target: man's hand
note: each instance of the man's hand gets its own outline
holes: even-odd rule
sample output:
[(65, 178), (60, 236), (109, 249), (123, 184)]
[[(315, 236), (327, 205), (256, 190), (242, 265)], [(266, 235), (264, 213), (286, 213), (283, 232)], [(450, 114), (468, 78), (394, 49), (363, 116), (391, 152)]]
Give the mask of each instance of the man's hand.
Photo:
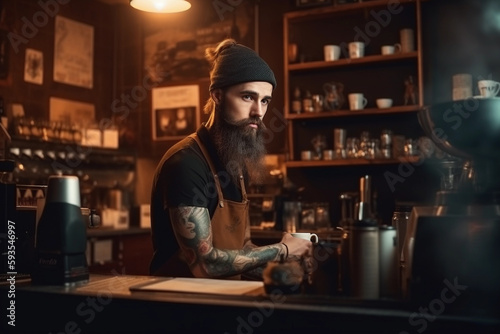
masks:
[(288, 249), (288, 258), (291, 259), (299, 260), (303, 257), (311, 257), (312, 255), (313, 246), (311, 241), (303, 239), (293, 237), (290, 233), (284, 232), (281, 242), (287, 245)]

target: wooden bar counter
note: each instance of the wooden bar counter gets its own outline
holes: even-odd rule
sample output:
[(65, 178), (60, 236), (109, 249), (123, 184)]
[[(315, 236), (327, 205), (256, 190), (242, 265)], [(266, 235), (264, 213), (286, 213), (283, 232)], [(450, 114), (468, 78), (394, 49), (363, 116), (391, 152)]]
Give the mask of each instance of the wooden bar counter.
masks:
[[(16, 281), (14, 298), (15, 312), (10, 311), (3, 305), (2, 327), (8, 329), (4, 333), (175, 333), (295, 333), (301, 331), (308, 333), (326, 332), (331, 333), (439, 333), (448, 332), (489, 333), (498, 332), (500, 321), (498, 317), (473, 315), (451, 315), (444, 311), (439, 314), (429, 312), (433, 305), (412, 306), (401, 301), (387, 300), (362, 301), (325, 295), (300, 294), (296, 295), (268, 294), (261, 288), (250, 294), (238, 295), (174, 292), (131, 291), (130, 288), (159, 279), (147, 276), (108, 276), (91, 274), (89, 282), (72, 287), (32, 285), (29, 279)], [(3, 282), (0, 288), (2, 299), (12, 290), (12, 286)], [(15, 314), (15, 327), (9, 325), (9, 314)]]

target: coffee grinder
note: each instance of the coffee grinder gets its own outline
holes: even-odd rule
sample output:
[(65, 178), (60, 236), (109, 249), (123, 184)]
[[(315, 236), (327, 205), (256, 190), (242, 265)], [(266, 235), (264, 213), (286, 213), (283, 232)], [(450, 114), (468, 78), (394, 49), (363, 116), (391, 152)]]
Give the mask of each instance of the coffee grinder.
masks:
[(80, 206), (79, 178), (75, 176), (50, 176), (48, 182), (46, 200), (36, 231), (35, 260), (32, 276), (33, 282), (37, 284), (62, 285), (70, 285), (84, 281), (88, 281), (89, 273), (85, 255), (87, 241), (86, 228)]
[(436, 194), (434, 206), (423, 210), (413, 209), (405, 240), (403, 253), (404, 259), (404, 278), (408, 287), (408, 299), (417, 306), (439, 308), (439, 312), (485, 315), (497, 315), (500, 309), (498, 302), (500, 295), (500, 120), (500, 99), (490, 98), (469, 98), (469, 99), (437, 104), (423, 109), (418, 115), (421, 126), (437, 147), (457, 159), (454, 164), (462, 160), (462, 169), (456, 185), (450, 189), (443, 189)]

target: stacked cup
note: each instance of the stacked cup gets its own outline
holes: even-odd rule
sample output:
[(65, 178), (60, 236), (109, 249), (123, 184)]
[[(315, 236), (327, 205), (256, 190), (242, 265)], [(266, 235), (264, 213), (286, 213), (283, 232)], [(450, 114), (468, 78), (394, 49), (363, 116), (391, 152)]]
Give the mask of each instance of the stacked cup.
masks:
[(355, 42), (350, 42), (348, 45), (349, 51), (349, 55), (351, 59), (360, 58), (364, 57), (365, 51), (365, 43), (357, 41), (353, 41)]
[(324, 48), (324, 60), (327, 61), (331, 61), (338, 60), (340, 57), (341, 50), (339, 45), (325, 45)]
[(405, 28), (400, 31), (400, 38), (401, 52), (405, 53), (406, 52), (412, 52), (415, 50), (414, 43), (415, 45), (414, 33), (412, 29)]
[(460, 100), (464, 100), (468, 98), (472, 97), (472, 76), (469, 74), (457, 74), (452, 77), (453, 83), (453, 88), (452, 97), (453, 101)]

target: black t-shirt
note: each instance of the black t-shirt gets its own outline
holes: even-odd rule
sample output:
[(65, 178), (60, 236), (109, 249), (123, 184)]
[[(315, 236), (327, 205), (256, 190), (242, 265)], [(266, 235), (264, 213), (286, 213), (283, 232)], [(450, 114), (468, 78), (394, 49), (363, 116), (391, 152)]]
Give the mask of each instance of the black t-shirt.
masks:
[[(212, 218), (218, 202), (218, 198), (213, 176), (208, 164), (195, 140), (190, 137), (186, 137), (171, 148), (164, 156), (159, 163), (154, 176), (151, 201), (151, 223), (154, 254), (150, 267), (152, 274), (179, 249), (171, 224), (168, 209), (185, 205), (188, 206), (207, 207)], [(224, 198), (233, 201), (242, 202), (241, 190), (231, 180), (217, 155), (206, 128), (202, 125), (197, 131), (198, 137), (206, 148), (217, 171)], [(167, 158), (172, 150), (178, 151)]]

